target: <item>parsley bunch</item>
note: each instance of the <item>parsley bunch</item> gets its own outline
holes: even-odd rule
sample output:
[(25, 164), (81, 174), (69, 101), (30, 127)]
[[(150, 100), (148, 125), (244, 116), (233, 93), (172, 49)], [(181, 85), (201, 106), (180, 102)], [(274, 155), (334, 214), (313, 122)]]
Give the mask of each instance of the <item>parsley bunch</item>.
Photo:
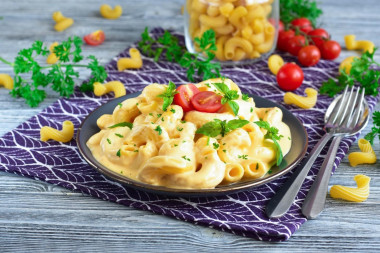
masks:
[(215, 137), (219, 135), (223, 137), (229, 132), (238, 128), (240, 128), (249, 123), (249, 121), (240, 119), (236, 119), (228, 121), (228, 123), (225, 119), (224, 121), (217, 119), (213, 119), (215, 120), (206, 123), (198, 129), (197, 129), (196, 133), (198, 134), (202, 134), (211, 137)]
[(173, 103), (174, 95), (178, 93), (178, 91), (176, 91), (176, 87), (174, 83), (170, 81), (169, 80), (168, 86), (165, 91), (165, 92), (157, 96), (158, 97), (163, 98), (164, 101), (163, 106), (163, 111), (166, 111), (168, 106), (172, 104)]
[(380, 76), (380, 71), (375, 69), (371, 69), (371, 66), (375, 65), (380, 66), (373, 58), (376, 51), (376, 48), (371, 54), (367, 51), (359, 58), (355, 58), (351, 65), (352, 66), (349, 75), (343, 70), (341, 70), (339, 76), (337, 77), (337, 81), (331, 78), (327, 81), (325, 81), (320, 89), (320, 93), (329, 95), (331, 97), (340, 92), (348, 85), (350, 87), (356, 84), (360, 84), (361, 86), (365, 88), (365, 94), (370, 95), (377, 96), (378, 92), (379, 83), (378, 83)]
[(373, 122), (374, 126), (372, 128), (370, 133), (366, 134), (365, 139), (369, 141), (372, 145), (374, 140), (378, 135), (380, 141), (380, 113), (379, 111), (375, 111), (373, 114)]
[(322, 10), (317, 7), (317, 5), (316, 1), (302, 0), (280, 0), (280, 18), (283, 23), (287, 26), (293, 19), (304, 17), (309, 19), (312, 22), (313, 26), (316, 26), (316, 21), (319, 16), (323, 13)]
[[(217, 89), (219, 91), (223, 94), (223, 98), (221, 100), (221, 104), (223, 104), (228, 103), (228, 104), (232, 110), (235, 116), (238, 114), (239, 110), (239, 104), (232, 100), (235, 100), (239, 98), (239, 95), (237, 91), (235, 90), (230, 90), (226, 84), (224, 82), (225, 79), (222, 77), (222, 83), (213, 83), (213, 84)], [(248, 99), (247, 95), (246, 94), (244, 98)]]
[(279, 140), (283, 137), (282, 135), (278, 135), (279, 129), (275, 127), (271, 127), (269, 123), (261, 120), (262, 121), (257, 121), (253, 123), (257, 124), (260, 128), (262, 128), (268, 131), (267, 132), (264, 137), (265, 139), (269, 139), (273, 141), (276, 149), (276, 164), (278, 167), (281, 163), (283, 159), (283, 156), (282, 152), (281, 147), (277, 141)]
[[(196, 74), (205, 80), (220, 76), (221, 67), (219, 63), (211, 62), (215, 56), (213, 52), (217, 49), (216, 47), (215, 32), (211, 29), (204, 32), (201, 38), (195, 38), (194, 42), (201, 52), (197, 53), (189, 53), (184, 46), (179, 43), (178, 38), (166, 30), (163, 35), (155, 39), (150, 36), (147, 27), (144, 31), (141, 35), (142, 39), (138, 44), (143, 53), (153, 58), (157, 62), (160, 56), (164, 53), (168, 61), (173, 62), (177, 62), (181, 66), (187, 69), (187, 78), (192, 82), (195, 80), (194, 75)], [(208, 57), (201, 61), (202, 56)]]
[(14, 97), (20, 97), (24, 98), (27, 104), (32, 107), (36, 107), (45, 99), (46, 95), (44, 88), (51, 84), (51, 88), (62, 96), (69, 97), (74, 91), (75, 82), (74, 79), (79, 77), (79, 72), (75, 71), (73, 67), (84, 67), (91, 70), (91, 76), (90, 80), (82, 85), (83, 90), (91, 90), (95, 81), (102, 82), (106, 79), (107, 75), (104, 67), (100, 66), (96, 58), (92, 56), (87, 57), (92, 61), (87, 65), (77, 64), (83, 60), (82, 51), (81, 47), (83, 43), (81, 38), (75, 36), (64, 41), (53, 49), (59, 60), (54, 64), (46, 66), (41, 66), (38, 62), (37, 58), (41, 56), (46, 58), (51, 52), (44, 46), (42, 41), (35, 41), (30, 48), (23, 49), (19, 51), (13, 64), (0, 57), (0, 61), (13, 67), (14, 73), (14, 87), (10, 93)]

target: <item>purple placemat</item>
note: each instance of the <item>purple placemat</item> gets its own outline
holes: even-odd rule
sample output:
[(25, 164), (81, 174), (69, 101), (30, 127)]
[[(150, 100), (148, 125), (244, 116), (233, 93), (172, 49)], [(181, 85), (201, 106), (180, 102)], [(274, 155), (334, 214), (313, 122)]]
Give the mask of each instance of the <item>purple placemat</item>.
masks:
[[(307, 220), (301, 215), (301, 205), (323, 161), (327, 148), (322, 153), (315, 163), (291, 208), (287, 214), (280, 218), (267, 219), (264, 212), (266, 204), (290, 174), (272, 182), (251, 190), (220, 197), (186, 198), (167, 197), (127, 188), (104, 177), (86, 163), (79, 154), (75, 140), (65, 144), (53, 141), (41, 142), (39, 132), (41, 127), (46, 125), (59, 128), (64, 120), (71, 120), (77, 128), (85, 117), (94, 109), (112, 99), (112, 95), (96, 97), (91, 93), (82, 93), (77, 90), (69, 99), (62, 98), (12, 131), (0, 138), (0, 170), (21, 175), (54, 184), (128, 206), (168, 216), (240, 235), (268, 241), (285, 241)], [(275, 78), (268, 70), (266, 60), (255, 63), (243, 66), (223, 68), (222, 74), (236, 82), (244, 92), (259, 95), (283, 105), (295, 114), (303, 123), (309, 135), (309, 152), (323, 134), (323, 119), (325, 111), (333, 99), (320, 95), (317, 104), (313, 109), (305, 110), (283, 104), (284, 92), (278, 88)], [(128, 56), (128, 48), (111, 61), (105, 68), (109, 75), (107, 81), (118, 80), (124, 83), (128, 93), (140, 91), (146, 86), (154, 82), (166, 84), (170, 80), (177, 84), (188, 83), (185, 71), (177, 64), (164, 61), (157, 63), (150, 58), (143, 57), (143, 69), (117, 72), (116, 64), (117, 58)], [(337, 74), (338, 62), (321, 60), (316, 66), (304, 69), (305, 81), (297, 93), (302, 93), (307, 86), (319, 89), (322, 82)], [(343, 139), (338, 151), (334, 169), (337, 167), (352, 143), (357, 137)], [(380, 98), (367, 97), (371, 111)], [(164, 30), (157, 28), (150, 33), (155, 36), (162, 34)], [(284, 56), (287, 62), (295, 61), (294, 57)], [(184, 36), (177, 34), (182, 41)]]

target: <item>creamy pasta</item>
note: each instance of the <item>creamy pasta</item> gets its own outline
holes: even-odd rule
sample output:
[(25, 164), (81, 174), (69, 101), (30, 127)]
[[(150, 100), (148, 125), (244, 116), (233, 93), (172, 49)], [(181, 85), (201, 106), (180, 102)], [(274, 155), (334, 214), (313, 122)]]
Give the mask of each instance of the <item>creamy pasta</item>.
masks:
[[(234, 101), (240, 106), (236, 117), (226, 102), (218, 112), (212, 113), (196, 111), (184, 112), (181, 106), (173, 104), (168, 106), (167, 110), (163, 111), (163, 99), (159, 95), (165, 92), (167, 85), (157, 84), (152, 84), (146, 87), (138, 97), (128, 99), (116, 106), (112, 114), (103, 115), (97, 121), (100, 131), (94, 135), (88, 140), (87, 145), (96, 159), (106, 167), (131, 179), (154, 185), (165, 186), (170, 188), (197, 189), (214, 188), (222, 183), (232, 183), (242, 180), (249, 180), (263, 177), (276, 162), (276, 148), (272, 140), (265, 138), (266, 131), (258, 126), (255, 121), (264, 120), (279, 130), (278, 134), (283, 136), (278, 142), (284, 156), (289, 152), (291, 145), (291, 139), (289, 127), (282, 120), (282, 111), (278, 108), (256, 108), (254, 100), (250, 98), (244, 98), (239, 88), (233, 81), (227, 79), (223, 82), (232, 90), (236, 90), (240, 97)], [(211, 137), (195, 132), (206, 123), (218, 120), (227, 122), (246, 119), (246, 124), (226, 133)], [(208, 80), (195, 85), (199, 90), (218, 92), (212, 83), (221, 82), (221, 78)]]

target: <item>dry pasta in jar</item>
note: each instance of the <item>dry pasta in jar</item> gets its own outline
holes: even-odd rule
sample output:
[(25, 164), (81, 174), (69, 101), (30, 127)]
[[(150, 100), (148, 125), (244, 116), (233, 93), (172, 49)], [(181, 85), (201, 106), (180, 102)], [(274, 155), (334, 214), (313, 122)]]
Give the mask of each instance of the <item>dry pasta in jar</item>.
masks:
[(277, 38), (277, 30), (279, 15), (278, 0), (187, 0), (185, 14), (185, 26), (186, 46), (190, 52), (195, 52), (198, 50), (197, 46), (194, 42), (195, 38), (200, 38), (206, 30), (212, 29), (215, 33), (216, 45), (215, 58), (220, 61), (225, 62), (233, 62), (245, 60), (259, 59), (268, 55), (274, 50)]

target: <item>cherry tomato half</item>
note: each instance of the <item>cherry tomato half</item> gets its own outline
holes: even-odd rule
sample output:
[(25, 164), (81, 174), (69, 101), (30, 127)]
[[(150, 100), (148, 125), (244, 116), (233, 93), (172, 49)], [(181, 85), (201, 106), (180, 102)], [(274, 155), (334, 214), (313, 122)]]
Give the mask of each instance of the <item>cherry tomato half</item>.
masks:
[(335, 59), (340, 55), (341, 49), (340, 45), (338, 42), (331, 40), (327, 41), (325, 41), (322, 48), (322, 58), (324, 59), (331, 60)]
[(276, 78), (280, 88), (286, 91), (291, 91), (296, 89), (302, 84), (304, 77), (302, 69), (297, 65), (294, 63), (287, 63), (282, 66), (278, 72)]
[(200, 92), (198, 88), (193, 84), (184, 84), (186, 85), (181, 85), (176, 89), (178, 92), (178, 93), (174, 95), (174, 103), (182, 107), (183, 111), (186, 112), (190, 111), (194, 109), (190, 101), (192, 97), (196, 94)]
[(208, 112), (210, 113), (217, 112), (222, 106), (221, 102), (222, 96), (218, 95), (215, 93), (211, 91), (203, 91), (194, 95), (191, 99), (191, 103), (196, 110), (202, 112)]
[(310, 46), (306, 46), (301, 49), (298, 54), (298, 59), (300, 63), (304, 66), (308, 66), (306, 67), (312, 66), (318, 63), (321, 57), (321, 55), (320, 51), (317, 47), (313, 45), (308, 45)]
[(313, 30), (312, 24), (309, 19), (305, 18), (296, 18), (298, 19), (294, 19), (291, 23), (294, 27), (298, 27), (302, 32), (307, 33)]
[(89, 45), (93, 46), (97, 46), (103, 43), (105, 39), (105, 35), (103, 31), (102, 30), (98, 30), (85, 36), (84, 37), (84, 41)]
[(309, 35), (311, 39), (317, 47), (321, 50), (322, 50), (322, 48), (324, 41), (329, 39), (329, 35), (325, 29), (321, 28), (317, 28), (309, 32), (308, 35)]
[(296, 35), (288, 41), (287, 47), (287, 51), (291, 54), (297, 57), (298, 53), (305, 44), (305, 37), (301, 35)]
[(287, 51), (287, 45), (289, 40), (295, 36), (295, 32), (292, 30), (289, 30), (285, 31), (280, 31), (278, 36), (277, 47), (279, 50), (283, 51)]

